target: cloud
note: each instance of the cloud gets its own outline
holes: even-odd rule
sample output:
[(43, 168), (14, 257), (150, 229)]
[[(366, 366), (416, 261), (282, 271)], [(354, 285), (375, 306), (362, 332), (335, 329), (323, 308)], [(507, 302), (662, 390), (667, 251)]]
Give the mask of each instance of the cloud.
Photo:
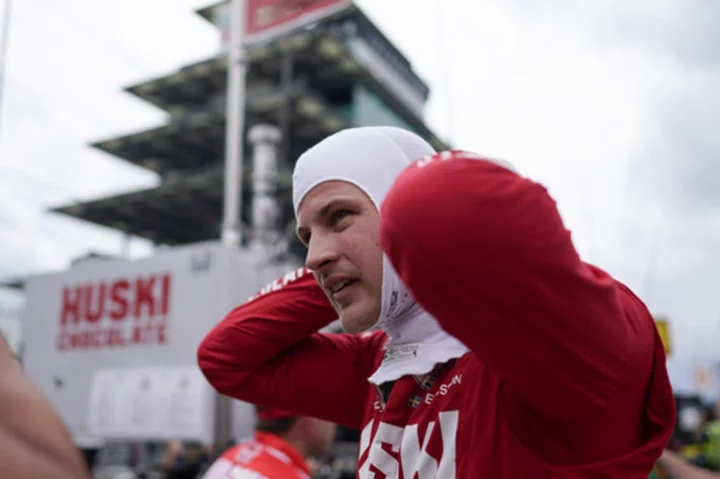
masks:
[(720, 82), (720, 66), (716, 70), (696, 71), (689, 74), (685, 82), (659, 100), (652, 113), (653, 133), (639, 157), (635, 174), (643, 182), (646, 192), (676, 216), (693, 216), (711, 214), (720, 208), (720, 175), (718, 169), (720, 154), (720, 92), (717, 86)]
[(629, 2), (622, 0), (604, 0), (600, 2), (582, 2), (567, 0), (548, 0), (541, 3), (528, 0), (507, 0), (516, 12), (527, 20), (536, 23), (544, 23), (551, 27), (561, 24), (574, 27), (583, 38), (600, 48), (638, 49), (654, 56), (664, 57), (680, 63), (688, 68), (720, 67), (720, 32), (716, 27), (716, 20), (720, 15), (720, 3), (713, 0), (636, 0)]
[(690, 68), (720, 67), (720, 32), (717, 28), (716, 22), (720, 15), (720, 3), (713, 0), (696, 0), (668, 1), (655, 2), (627, 2), (620, 8), (605, 16), (601, 25), (602, 31), (597, 32), (616, 45), (635, 46), (649, 49), (655, 54), (671, 57)]

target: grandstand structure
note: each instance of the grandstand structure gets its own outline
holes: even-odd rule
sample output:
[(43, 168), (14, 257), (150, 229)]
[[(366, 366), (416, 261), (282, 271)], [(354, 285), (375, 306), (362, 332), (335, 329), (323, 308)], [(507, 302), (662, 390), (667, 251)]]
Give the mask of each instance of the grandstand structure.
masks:
[[(276, 125), (281, 131), (278, 188), (281, 230), (292, 231), (293, 214), (290, 187), (291, 167), (302, 152), (328, 135), (349, 126), (394, 125), (413, 130), (440, 150), (447, 147), (425, 124), (422, 112), (430, 89), (413, 70), (411, 64), (391, 43), (357, 6), (351, 5), (346, 9), (314, 24), (249, 48), (245, 116), (246, 130), (260, 123)], [(127, 87), (126, 91), (168, 112), (170, 121), (161, 126), (95, 142), (93, 147), (157, 173), (162, 180), (157, 187), (56, 207), (52, 211), (150, 240), (157, 245), (180, 245), (219, 238), (222, 215), (224, 141), (226, 108), (227, 58), (221, 47), (217, 56), (183, 67), (172, 73)], [(252, 194), (250, 162), (244, 161), (245, 181), (242, 215), (245, 225), (249, 220), (249, 200)], [(200, 16), (217, 24), (217, 11), (224, 6), (222, 2), (197, 11)], [(290, 240), (292, 251), (302, 258), (302, 246)], [(245, 158), (251, 153), (246, 141)]]

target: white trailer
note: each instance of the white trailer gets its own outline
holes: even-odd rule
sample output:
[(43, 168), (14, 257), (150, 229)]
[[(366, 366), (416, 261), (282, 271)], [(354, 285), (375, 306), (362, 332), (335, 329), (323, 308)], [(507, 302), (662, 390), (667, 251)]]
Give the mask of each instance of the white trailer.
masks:
[[(178, 439), (212, 442), (215, 432), (215, 395), (196, 366), (196, 351), (202, 339), (223, 316), (266, 284), (294, 267), (287, 263), (271, 265), (261, 255), (234, 247), (211, 242), (164, 250), (152, 257), (136, 261), (103, 259), (85, 261), (63, 272), (32, 277), (26, 284), (27, 301), (24, 322), (24, 368), (60, 414), (80, 447), (95, 447), (107, 440), (155, 440)], [(249, 405), (235, 401), (233, 405), (233, 435), (238, 440), (252, 433), (254, 417)]]

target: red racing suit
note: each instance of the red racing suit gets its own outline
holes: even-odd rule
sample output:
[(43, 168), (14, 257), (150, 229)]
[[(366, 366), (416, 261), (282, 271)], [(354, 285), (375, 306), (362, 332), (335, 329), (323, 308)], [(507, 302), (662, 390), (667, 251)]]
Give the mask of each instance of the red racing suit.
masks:
[(275, 435), (256, 431), (254, 439), (237, 445), (229, 449), (213, 463), (202, 479), (310, 479), (309, 470), (305, 460), (302, 455), (283, 439)]
[(675, 419), (674, 401), (667, 374), (663, 347), (652, 317), (643, 303), (630, 290), (601, 270), (580, 261), (554, 202), (542, 186), (468, 152), (444, 152), (413, 164), (399, 176), (382, 206), (382, 244), (387, 256), (417, 301), (451, 334), (461, 340), (471, 352), (423, 377), (407, 376), (398, 380), (387, 397), (366, 380), (381, 363), (386, 336), (381, 331), (356, 335), (317, 333), (337, 316), (312, 275), (305, 268), (289, 274), (264, 289), (259, 296), (233, 310), (203, 341), (198, 352), (200, 368), (217, 391), (242, 400), (324, 419), (361, 430), (358, 477), (362, 479), (518, 479), (601, 478), (646, 479), (671, 434)]

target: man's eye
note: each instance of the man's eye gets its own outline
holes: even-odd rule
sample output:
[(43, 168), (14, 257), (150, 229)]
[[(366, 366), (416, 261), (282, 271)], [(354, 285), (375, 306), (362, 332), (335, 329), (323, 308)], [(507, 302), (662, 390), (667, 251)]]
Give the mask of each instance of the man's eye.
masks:
[(331, 222), (333, 225), (336, 224), (346, 217), (352, 215), (352, 212), (348, 210), (337, 210), (331, 214)]

